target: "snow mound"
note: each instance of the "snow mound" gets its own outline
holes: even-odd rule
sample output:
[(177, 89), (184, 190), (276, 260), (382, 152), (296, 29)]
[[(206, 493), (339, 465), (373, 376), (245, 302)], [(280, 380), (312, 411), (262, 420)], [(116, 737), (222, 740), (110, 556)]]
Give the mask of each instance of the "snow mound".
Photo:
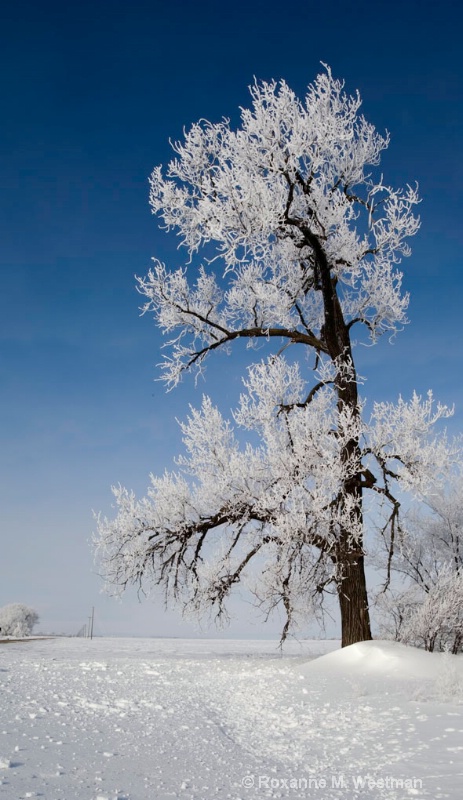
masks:
[(303, 666), (300, 671), (305, 677), (322, 676), (328, 678), (365, 677), (394, 679), (413, 678), (436, 680), (442, 670), (444, 654), (427, 652), (392, 641), (375, 640), (360, 642), (320, 657)]

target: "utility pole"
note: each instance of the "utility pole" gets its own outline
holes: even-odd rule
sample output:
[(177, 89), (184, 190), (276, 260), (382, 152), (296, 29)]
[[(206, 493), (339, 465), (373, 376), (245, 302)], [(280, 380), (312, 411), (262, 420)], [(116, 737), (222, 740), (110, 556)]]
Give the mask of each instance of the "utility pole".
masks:
[(90, 627), (90, 639), (93, 639), (93, 635), (94, 617), (94, 605), (92, 608), (91, 622)]

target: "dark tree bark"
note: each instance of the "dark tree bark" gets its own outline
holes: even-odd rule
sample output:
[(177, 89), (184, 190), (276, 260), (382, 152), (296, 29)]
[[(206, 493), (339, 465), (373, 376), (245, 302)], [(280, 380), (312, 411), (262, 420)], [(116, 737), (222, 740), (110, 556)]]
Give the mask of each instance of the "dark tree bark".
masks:
[(343, 571), (338, 584), (338, 595), (341, 617), (342, 639), (342, 648), (360, 641), (371, 640), (371, 634), (367, 592), (365, 576), (363, 554), (346, 553), (342, 567)]

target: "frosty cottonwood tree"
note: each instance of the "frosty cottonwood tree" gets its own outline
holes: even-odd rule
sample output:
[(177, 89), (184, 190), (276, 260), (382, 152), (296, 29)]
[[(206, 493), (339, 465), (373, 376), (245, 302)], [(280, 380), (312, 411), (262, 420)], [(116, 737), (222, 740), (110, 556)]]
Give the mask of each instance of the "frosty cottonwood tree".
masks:
[[(364, 564), (367, 490), (388, 511), (385, 518), (393, 542), (400, 508), (394, 494), (395, 485), (421, 494), (448, 462), (449, 448), (445, 439), (432, 440), (431, 427), (447, 410), (415, 395), (409, 403), (376, 404), (368, 422), (363, 419), (351, 339), (353, 329), (362, 329), (373, 344), (383, 332), (393, 333), (404, 324), (408, 297), (402, 293), (398, 262), (410, 252), (406, 241), (420, 226), (413, 212), (418, 199), (415, 189), (395, 190), (373, 176), (387, 142), (360, 114), (360, 96), (349, 96), (327, 68), (310, 87), (302, 103), (284, 82), (257, 83), (251, 88), (252, 108), (242, 110), (241, 125), (235, 132), (227, 119), (217, 124), (200, 121), (173, 147), (176, 154), (164, 173), (157, 167), (151, 176), (151, 206), (168, 230), (175, 230), (188, 254), (186, 267), (171, 271), (158, 261), (138, 286), (161, 329), (170, 336), (163, 368), (166, 385), (175, 387), (184, 372), (199, 370), (216, 349), (231, 349), (235, 340), (276, 342), (274, 355), (249, 367), (243, 395), (233, 417), (235, 426), (260, 434), (260, 446), (239, 444), (230, 425), (207, 396), (182, 426), (187, 454), (178, 460), (178, 471), (153, 478), (146, 498), (139, 501), (123, 487), (113, 488), (119, 512), (114, 520), (100, 518), (96, 549), (108, 584), (121, 590), (130, 584), (164, 586), (167, 601), (177, 600), (198, 612), (212, 610), (224, 615), (231, 590), (248, 577), (258, 603), (267, 613), (281, 604), (286, 614), (283, 639), (300, 613), (317, 612), (326, 590), (335, 589), (339, 598), (343, 645), (371, 638)], [(205, 245), (205, 264), (195, 270), (191, 260)]]

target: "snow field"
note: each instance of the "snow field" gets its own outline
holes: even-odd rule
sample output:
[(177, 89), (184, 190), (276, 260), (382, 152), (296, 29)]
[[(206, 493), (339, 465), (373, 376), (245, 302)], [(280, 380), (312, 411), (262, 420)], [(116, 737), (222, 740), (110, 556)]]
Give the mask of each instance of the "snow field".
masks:
[(217, 797), (233, 800), (257, 800), (261, 798), (315, 798), (323, 800), (427, 798), (461, 800), (463, 785), (463, 663), (460, 657), (432, 655), (389, 642), (365, 643), (340, 651), (336, 642), (291, 642), (281, 657), (275, 642), (219, 640), (58, 639), (0, 646), (0, 796), (6, 800), (40, 797), (50, 800), (208, 800)]

